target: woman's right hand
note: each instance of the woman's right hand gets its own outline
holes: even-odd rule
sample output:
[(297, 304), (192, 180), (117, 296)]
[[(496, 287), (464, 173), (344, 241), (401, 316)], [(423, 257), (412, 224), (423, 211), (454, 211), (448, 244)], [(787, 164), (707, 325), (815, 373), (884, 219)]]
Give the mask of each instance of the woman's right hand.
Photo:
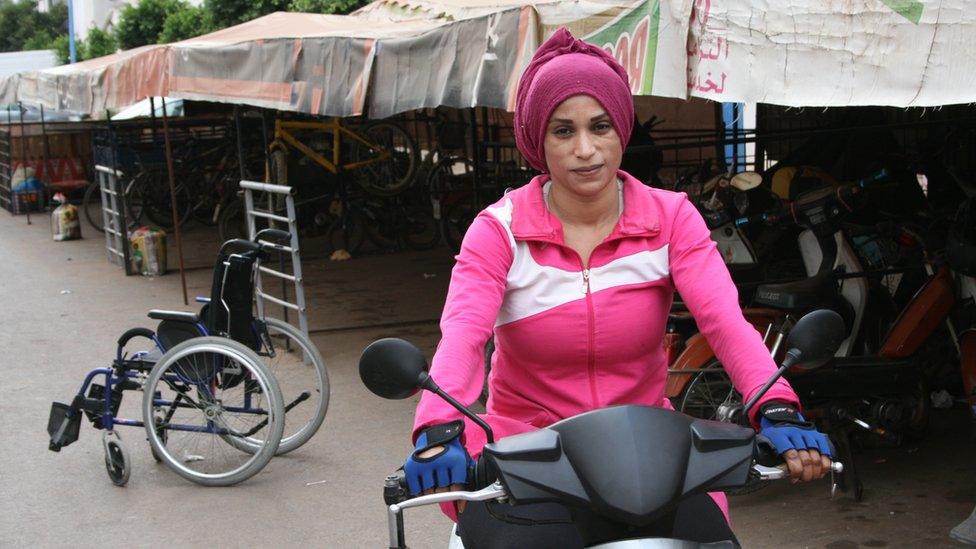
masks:
[(411, 495), (415, 496), (440, 491), (446, 491), (454, 489), (462, 489), (467, 480), (468, 470), (473, 461), (461, 443), (461, 435), (463, 431), (463, 422), (457, 421), (451, 423), (432, 426), (422, 432), (416, 441), (415, 450), (404, 463), (404, 471)]

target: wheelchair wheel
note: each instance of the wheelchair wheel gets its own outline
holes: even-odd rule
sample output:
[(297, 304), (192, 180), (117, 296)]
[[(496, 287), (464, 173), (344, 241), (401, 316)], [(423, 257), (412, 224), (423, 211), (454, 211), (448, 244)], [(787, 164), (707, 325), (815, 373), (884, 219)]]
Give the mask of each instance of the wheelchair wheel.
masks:
[(113, 432), (105, 432), (103, 435), (103, 443), (105, 454), (105, 464), (107, 473), (111, 481), (118, 486), (123, 486), (128, 482), (131, 472), (131, 460), (127, 451), (117, 434)]
[[(330, 385), (325, 363), (314, 344), (299, 330), (284, 321), (268, 318), (266, 322), (270, 344), (270, 349), (267, 340), (263, 342), (259, 354), (263, 362), (278, 383), (282, 394), (285, 413), (285, 429), (276, 455), (282, 455), (299, 447), (308, 441), (319, 429), (326, 415), (330, 396)], [(249, 438), (228, 438), (227, 442), (245, 452), (253, 452), (259, 448), (259, 443)]]
[[(253, 350), (235, 341), (219, 337), (197, 337), (176, 345), (161, 357), (150, 373), (144, 387), (143, 416), (150, 445), (162, 462), (182, 477), (205, 486), (229, 486), (247, 479), (260, 471), (277, 451), (284, 427), (284, 412), (280, 390), (276, 381)], [(254, 452), (243, 453), (227, 441), (243, 438), (254, 444)], [(224, 383), (225, 376), (244, 379), (239, 383)], [(159, 424), (154, 420), (157, 416), (163, 418)]]

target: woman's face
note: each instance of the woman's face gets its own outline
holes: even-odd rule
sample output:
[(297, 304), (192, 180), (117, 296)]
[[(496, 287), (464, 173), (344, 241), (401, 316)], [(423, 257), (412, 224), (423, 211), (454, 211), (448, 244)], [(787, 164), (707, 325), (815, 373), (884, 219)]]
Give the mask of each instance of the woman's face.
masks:
[(576, 95), (565, 100), (554, 110), (549, 120), (544, 141), (545, 157), (552, 179), (580, 197), (591, 197), (600, 193), (614, 180), (622, 158), (622, 147), (620, 139), (611, 122), (609, 115), (596, 99), (588, 95)]

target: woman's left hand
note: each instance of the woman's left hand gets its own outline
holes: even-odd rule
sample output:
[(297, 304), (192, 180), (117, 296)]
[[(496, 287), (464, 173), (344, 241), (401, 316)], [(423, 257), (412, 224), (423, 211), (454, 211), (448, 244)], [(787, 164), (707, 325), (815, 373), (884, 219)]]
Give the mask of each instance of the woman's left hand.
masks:
[(831, 463), (829, 456), (821, 454), (818, 450), (798, 450), (793, 449), (785, 451), (782, 455), (786, 462), (792, 482), (816, 480), (822, 478), (830, 471)]
[(807, 421), (792, 404), (774, 401), (762, 405), (760, 420), (761, 434), (773, 444), (778, 454), (784, 458), (793, 482), (814, 480), (821, 478), (830, 471), (830, 444), (826, 436), (817, 431), (813, 423)]

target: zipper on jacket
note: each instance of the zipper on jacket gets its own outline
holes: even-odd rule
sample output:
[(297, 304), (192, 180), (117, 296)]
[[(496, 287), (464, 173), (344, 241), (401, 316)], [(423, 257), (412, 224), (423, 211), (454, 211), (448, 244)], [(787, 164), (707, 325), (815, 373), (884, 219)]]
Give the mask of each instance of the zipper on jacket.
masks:
[(587, 366), (591, 397), (593, 409), (599, 407), (596, 385), (595, 358), (595, 317), (592, 300), (592, 296), (590, 282), (590, 270), (582, 265), (582, 258), (580, 258), (580, 263), (583, 268), (582, 272), (583, 278), (583, 290), (585, 297), (587, 308)]

